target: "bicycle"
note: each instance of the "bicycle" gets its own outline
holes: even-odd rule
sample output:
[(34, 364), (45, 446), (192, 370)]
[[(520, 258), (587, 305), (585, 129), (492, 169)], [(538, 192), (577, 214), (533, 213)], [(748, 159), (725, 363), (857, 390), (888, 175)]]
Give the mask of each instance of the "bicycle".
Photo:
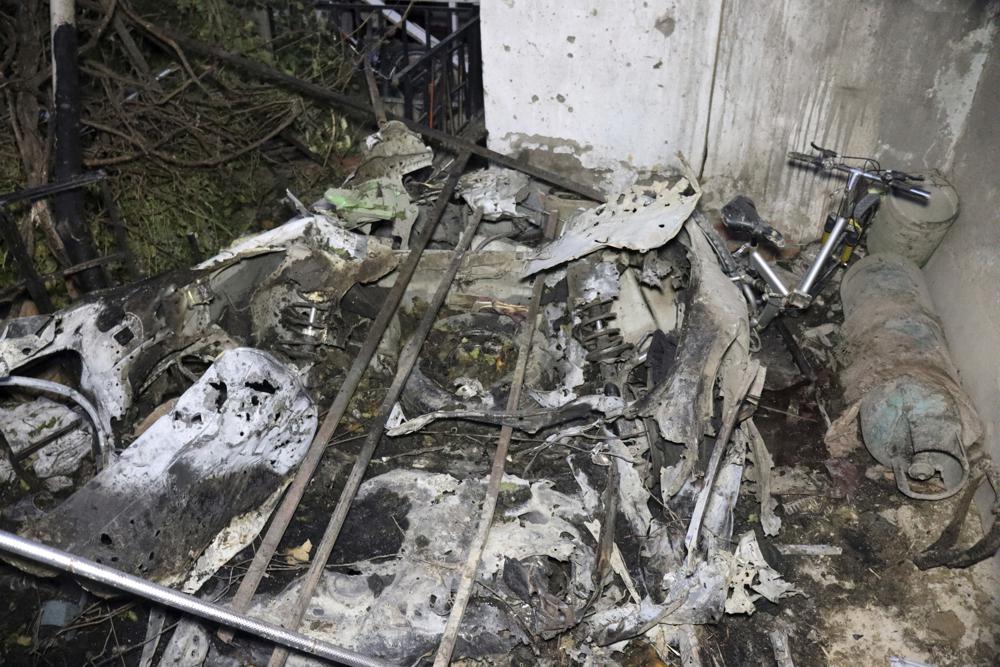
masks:
[[(825, 220), (820, 249), (794, 288), (788, 287), (757, 247), (763, 243), (778, 248), (784, 247), (784, 237), (760, 217), (752, 200), (743, 195), (737, 196), (722, 208), (723, 224), (735, 237), (750, 237), (739, 249), (732, 253), (736, 268), (730, 277), (739, 284), (750, 306), (752, 327), (758, 332), (767, 327), (778, 315), (791, 308), (802, 310), (808, 308), (827, 282), (839, 268), (846, 267), (855, 249), (862, 239), (884, 196), (888, 194), (915, 197), (925, 201), (930, 200), (930, 192), (907, 184), (924, 179), (898, 170), (884, 169), (874, 158), (842, 156), (833, 151), (810, 143), (815, 153), (788, 152), (788, 160), (825, 172), (847, 174), (847, 182), (836, 211), (828, 214)], [(861, 166), (851, 166), (848, 162), (859, 162)]]

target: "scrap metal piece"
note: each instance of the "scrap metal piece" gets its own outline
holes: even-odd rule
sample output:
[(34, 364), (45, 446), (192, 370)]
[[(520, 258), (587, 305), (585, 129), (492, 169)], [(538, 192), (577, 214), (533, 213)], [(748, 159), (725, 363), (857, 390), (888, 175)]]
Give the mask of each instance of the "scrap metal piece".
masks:
[(320, 217), (295, 221), (256, 236), (237, 241), (226, 250), (192, 270), (177, 271), (136, 284), (110, 290), (51, 315), (20, 318), (7, 321), (0, 333), (0, 376), (59, 353), (73, 353), (80, 361), (79, 391), (94, 404), (102, 431), (113, 434), (115, 426), (124, 422), (136, 397), (185, 351), (211, 359), (238, 340), (247, 345), (259, 334), (280, 336), (288, 330), (283, 315), (286, 307), (303, 299), (298, 289), (310, 290), (309, 294), (335, 302), (357, 282), (374, 281), (393, 269), (397, 260), (388, 243), (345, 231)]
[(640, 399), (626, 408), (625, 418), (654, 417), (664, 441), (683, 445), (685, 449), (681, 463), (672, 469), (663, 492), (664, 497), (674, 496), (689, 477), (698, 457), (698, 446), (711, 421), (716, 384), (725, 356), (732, 355), (719, 386), (728, 404), (743, 397), (732, 395), (749, 360), (749, 323), (746, 305), (738, 289), (723, 272), (705, 234), (697, 224), (686, 224), (686, 233), (680, 240), (688, 246), (691, 262), (690, 297), (686, 308), (677, 349), (677, 356), (670, 374)]
[(81, 357), (80, 386), (93, 401), (98, 417), (99, 428), (105, 433), (112, 432), (112, 419), (121, 419), (131, 402), (129, 375), (134, 355), (140, 347), (155, 345), (157, 336), (151, 336), (152, 340), (143, 340), (146, 329), (141, 317), (133, 314), (118, 311), (109, 304), (99, 301), (88, 301), (50, 316), (37, 316), (15, 319), (8, 322), (0, 334), (0, 376), (8, 375), (21, 366), (56, 352), (73, 351)]
[(967, 485), (966, 490), (956, 506), (954, 515), (937, 540), (912, 560), (921, 571), (937, 567), (961, 568), (968, 567), (988, 558), (1000, 550), (1000, 518), (995, 518), (989, 531), (968, 549), (955, 548), (974, 497), (984, 479), (988, 479), (997, 497), (993, 509), (994, 517), (1000, 517), (1000, 473), (990, 461), (983, 459), (976, 466), (981, 473), (977, 475), (973, 482)]
[[(304, 493), (305, 489), (318, 466), (325, 450), (347, 409), (348, 405), (380, 343), (416, 269), (418, 263), (445, 209), (469, 157), (469, 152), (463, 152), (456, 159), (445, 185), (406, 259), (399, 267), (397, 277), (369, 330), (363, 346), (359, 351), (308, 450), (249, 567), (242, 580), (231, 604), (235, 610), (246, 610), (257, 588)], [(231, 637), (227, 631), (223, 638)]]
[(647, 186), (634, 186), (613, 198), (608, 203), (582, 213), (568, 222), (560, 238), (540, 248), (525, 270), (526, 276), (548, 269), (607, 247), (645, 252), (665, 244), (676, 236), (693, 211), (702, 192), (684, 177), (671, 184), (666, 179)]
[[(476, 522), (468, 510), (483, 503), (487, 484), (486, 476), (456, 476), (413, 469), (396, 469), (366, 480), (361, 486), (342, 537), (353, 556), (349, 567), (326, 567), (302, 623), (318, 638), (401, 665), (412, 665), (432, 655), (445, 628), (463, 562), (476, 530)], [(586, 514), (577, 494), (559, 493), (549, 481), (531, 482), (513, 475), (503, 476), (504, 499), (518, 498), (508, 509), (497, 513), (475, 578), (490, 588), (478, 588), (463, 617), (456, 656), (471, 658), (509, 654), (516, 645), (530, 644), (534, 610), (504, 605), (509, 570), (525, 571), (539, 584), (535, 564), (590, 572), (591, 549), (584, 540), (579, 520)], [(301, 577), (280, 594), (262, 593), (255, 598), (250, 614), (278, 623), (290, 617), (303, 585)], [(555, 621), (559, 613), (559, 599), (551, 591), (546, 617)], [(257, 654), (250, 664), (263, 665), (267, 658)], [(511, 602), (519, 599), (511, 589)]]
[(778, 544), (774, 546), (780, 554), (784, 556), (807, 556), (811, 557), (824, 556), (837, 556), (842, 555), (843, 551), (842, 547), (823, 544)]
[(324, 196), (326, 202), (332, 205), (338, 217), (344, 220), (350, 228), (381, 220), (393, 220), (393, 235), (401, 239), (401, 248), (408, 249), (411, 230), (419, 212), (403, 184), (402, 176), (432, 165), (433, 151), (422, 142), (419, 136), (398, 121), (390, 121), (381, 125), (379, 131), (366, 138), (363, 160), (344, 187), (328, 189)]
[(598, 534), (594, 565), (591, 575), (592, 591), (582, 607), (575, 611), (574, 618), (584, 618), (604, 591), (607, 584), (607, 580), (612, 570), (612, 561), (615, 544), (615, 529), (618, 510), (618, 504), (620, 499), (618, 467), (610, 463), (607, 467), (607, 481), (601, 500), (603, 513), (600, 530)]
[(770, 536), (778, 535), (781, 525), (781, 519), (776, 513), (778, 503), (772, 487), (772, 475), (774, 468), (773, 460), (761, 435), (752, 418), (743, 422), (740, 427), (749, 443), (750, 447), (748, 452), (753, 462), (753, 468), (757, 486), (757, 494), (760, 505), (760, 522), (765, 535)]
[(59, 546), (100, 563), (115, 563), (117, 567), (167, 585), (182, 581), (210, 541), (235, 517), (260, 506), (281, 486), (300, 461), (316, 427), (316, 409), (294, 373), (268, 354), (248, 347), (225, 351), (197, 382), (182, 395), (171, 412), (158, 420), (108, 467), (44, 517), (25, 529), (24, 536)]
[(195, 269), (219, 268), (229, 264), (231, 260), (250, 257), (284, 250), (293, 244), (305, 245), (317, 250), (321, 250), (344, 260), (364, 263), (374, 257), (377, 262), (382, 255), (391, 254), (391, 243), (383, 239), (350, 232), (319, 215), (310, 215), (291, 220), (273, 229), (238, 239), (214, 256), (200, 263)]
[[(696, 557), (698, 553), (698, 539), (704, 517), (709, 507), (709, 502), (712, 497), (716, 479), (722, 459), (737, 421), (741, 404), (761, 370), (758, 364), (746, 369), (741, 384), (741, 390), (737, 395), (737, 400), (731, 402), (724, 410), (722, 417), (722, 425), (717, 436), (703, 481), (703, 485), (697, 499), (685, 537), (685, 545), (687, 552), (685, 563), (688, 571), (693, 571)], [(739, 456), (744, 457), (745, 447)]]
[(417, 170), (431, 166), (433, 159), (433, 150), (424, 144), (419, 135), (411, 131), (401, 122), (394, 120), (387, 122), (380, 127), (379, 131), (366, 137), (364, 155), (361, 163), (355, 171), (350, 180), (358, 183), (377, 178), (388, 177), (398, 178)]
[(39, 479), (72, 475), (79, 467), (83, 459), (92, 451), (92, 427), (82, 422), (79, 414), (67, 406), (44, 397), (39, 397), (32, 401), (17, 404), (4, 412), (5, 417), (0, 426), (0, 439), (8, 442), (15, 460), (13, 468), (6, 458), (0, 455), (0, 484), (11, 481), (14, 471), (33, 454), (37, 454), (31, 465), (34, 473)]
[(8, 553), (8, 557), (22, 563), (29, 561), (34, 564), (33, 568), (56, 569), (85, 579), (102, 587), (109, 587), (139, 596), (158, 604), (170, 607), (303, 652), (353, 667), (389, 667), (386, 663), (280, 627), (276, 625), (238, 614), (218, 605), (210, 603), (108, 566), (0, 530), (0, 551)]
[(28, 377), (14, 376), (0, 377), (0, 387), (16, 387), (58, 395), (73, 401), (83, 410), (91, 424), (92, 451), (94, 456), (95, 466), (98, 470), (105, 468), (110, 462), (112, 458), (112, 446), (113, 440), (110, 434), (106, 431), (97, 411), (91, 403), (77, 391), (55, 382)]
[(801, 593), (798, 589), (783, 579), (781, 575), (769, 564), (761, 551), (754, 532), (748, 531), (741, 536), (734, 554), (734, 569), (730, 579), (731, 592), (726, 601), (726, 612), (732, 614), (753, 614), (756, 609), (754, 602), (762, 597), (775, 603), (784, 598)]
[(415, 433), (436, 420), (445, 419), (461, 419), (506, 426), (531, 434), (536, 433), (545, 428), (588, 416), (593, 410), (607, 414), (620, 413), (623, 406), (622, 400), (616, 397), (598, 396), (585, 396), (577, 398), (574, 402), (553, 410), (508, 412), (502, 411), (457, 409), (437, 411), (411, 418), (386, 432), (387, 436), (394, 437)]
[(405, 239), (408, 243), (409, 230), (418, 215), (419, 211), (400, 180), (394, 177), (383, 177), (365, 181), (352, 188), (329, 188), (324, 194), (324, 199), (332, 206), (336, 216), (344, 221), (349, 230), (368, 223), (384, 220), (392, 221), (406, 227), (407, 233)]
[(517, 218), (525, 216), (518, 209), (518, 203), (523, 199), (524, 193), (530, 182), (529, 177), (521, 172), (503, 168), (475, 170), (464, 175), (459, 182), (458, 193), (470, 207), (483, 209), (484, 220), (495, 221), (504, 218)]
[[(435, 667), (446, 667), (450, 663), (458, 637), (460, 626), (468, 604), (477, 572), (490, 534), (506, 464), (507, 455), (514, 429), (506, 424), (501, 430), (491, 465), (491, 471), (476, 534), (466, 555), (451, 611), (435, 656)], [(527, 320), (521, 338), (516, 365), (507, 404), (507, 410), (517, 410), (519, 407), (541, 300), (544, 289), (544, 280), (536, 279), (533, 285)], [(558, 216), (551, 213), (546, 220), (545, 237), (550, 238), (557, 232)]]
[(771, 644), (777, 667), (795, 667), (791, 654), (788, 633), (785, 629), (777, 628), (769, 631), (769, 637)]

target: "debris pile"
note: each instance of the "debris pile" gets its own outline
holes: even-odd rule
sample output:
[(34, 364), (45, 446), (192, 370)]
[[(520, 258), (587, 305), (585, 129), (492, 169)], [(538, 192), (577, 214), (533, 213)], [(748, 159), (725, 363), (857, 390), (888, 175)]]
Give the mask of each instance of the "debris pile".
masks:
[[(366, 157), (350, 180), (308, 207), (292, 197), (300, 215), (284, 225), (240, 241), (198, 266), (92, 296), (57, 314), (9, 320), (0, 335), (0, 375), (41, 379), (69, 388), (53, 401), (50, 385), (22, 386), (5, 394), (0, 484), (23, 480), (33, 502), (12, 504), (3, 517), (20, 535), (159, 584), (215, 598), (215, 603), (374, 659), (399, 664), (445, 663), (463, 657), (499, 662), (615, 663), (641, 643), (663, 659), (700, 665), (701, 626), (803, 593), (783, 575), (768, 539), (777, 535), (796, 502), (827, 493), (829, 483), (777, 467), (756, 421), (768, 375), (770, 338), (758, 339), (744, 294), (728, 273), (726, 244), (697, 205), (702, 192), (693, 176), (659, 174), (598, 206), (509, 169), (485, 168), (464, 173), (468, 154), (445, 163), (400, 123), (388, 122), (368, 141)], [(882, 445), (899, 481), (898, 457), (907, 457), (907, 476), (942, 477), (953, 494), (970, 474), (967, 462), (954, 472), (926, 455), (924, 422), (908, 419), (906, 452), (898, 445), (901, 421), (865, 405), (863, 387), (857, 393), (864, 441), (880, 461), (872, 429), (892, 421)], [(197, 646), (197, 665), (265, 664), (274, 645), (243, 634), (231, 646), (187, 619), (162, 651), (167, 658)], [(845, 279), (846, 343), (871, 336), (853, 321), (852, 281)], [(752, 490), (758, 530), (734, 518), (736, 504)], [(811, 556), (837, 554), (839, 546), (790, 544), (780, 553)], [(971, 445), (974, 415), (951, 425), (957, 445)], [(775, 629), (774, 652), (788, 665), (788, 633)], [(850, 365), (848, 387), (875, 375)], [(795, 369), (782, 371), (783, 388), (802, 380)], [(16, 565), (44, 575), (52, 571), (16, 557)], [(150, 638), (160, 636), (164, 617), (150, 618)], [(913, 393), (882, 374), (904, 399)]]

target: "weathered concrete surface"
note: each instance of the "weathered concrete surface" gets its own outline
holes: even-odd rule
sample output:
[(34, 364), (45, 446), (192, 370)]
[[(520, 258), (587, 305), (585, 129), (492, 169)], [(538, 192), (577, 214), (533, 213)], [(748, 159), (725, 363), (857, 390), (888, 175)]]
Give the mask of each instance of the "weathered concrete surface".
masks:
[[(1000, 45), (994, 44), (968, 118), (964, 133), (955, 148), (954, 167), (949, 175), (960, 195), (960, 213), (958, 219), (924, 269), (933, 299), (943, 321), (951, 352), (961, 374), (963, 385), (972, 397), (985, 424), (985, 444), (995, 461), (1000, 462), (1000, 308), (1000, 140)], [(989, 507), (988, 503), (979, 502), (980, 509)]]
[(708, 205), (720, 206), (733, 194), (744, 191), (756, 200), (760, 211), (794, 242), (815, 237), (831, 184), (785, 163), (787, 150), (806, 148), (811, 139), (849, 154), (874, 154), (895, 167), (950, 169), (997, 25), (998, 0), (845, 0), (841, 2), (712, 0), (697, 3), (622, 1), (499, 0), (482, 4), (486, 117), (491, 149), (521, 154), (538, 164), (563, 171), (616, 191), (638, 172), (676, 163), (679, 150), (703, 176)]
[(675, 154), (680, 150), (697, 166), (703, 154), (712, 71), (721, 4), (719, 0), (698, 3), (583, 0), (500, 0), (482, 3), (484, 81), (490, 148), (506, 153), (524, 153), (531, 161), (587, 179), (581, 168), (595, 170), (588, 180), (617, 191), (637, 172), (676, 163)]
[(887, 165), (907, 169), (950, 169), (997, 25), (998, 2), (978, 0), (893, 0), (876, 3), (853, 0), (819, 3), (796, 0), (768, 3), (745, 0), (726, 0), (703, 176), (706, 194), (713, 192), (724, 200), (741, 191), (755, 199), (762, 214), (794, 241), (814, 238), (827, 202), (823, 196), (838, 184), (813, 175), (811, 171), (787, 165), (786, 151), (807, 149), (811, 140), (849, 155), (875, 155)]

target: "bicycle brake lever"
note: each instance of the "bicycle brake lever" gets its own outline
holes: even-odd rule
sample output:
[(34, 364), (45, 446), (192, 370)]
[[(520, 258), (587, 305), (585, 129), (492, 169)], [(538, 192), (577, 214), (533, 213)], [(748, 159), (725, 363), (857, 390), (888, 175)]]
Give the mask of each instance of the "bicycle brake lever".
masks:
[(839, 156), (835, 151), (822, 147), (811, 141), (810, 146), (815, 150), (820, 153), (823, 159), (832, 158), (836, 158)]

